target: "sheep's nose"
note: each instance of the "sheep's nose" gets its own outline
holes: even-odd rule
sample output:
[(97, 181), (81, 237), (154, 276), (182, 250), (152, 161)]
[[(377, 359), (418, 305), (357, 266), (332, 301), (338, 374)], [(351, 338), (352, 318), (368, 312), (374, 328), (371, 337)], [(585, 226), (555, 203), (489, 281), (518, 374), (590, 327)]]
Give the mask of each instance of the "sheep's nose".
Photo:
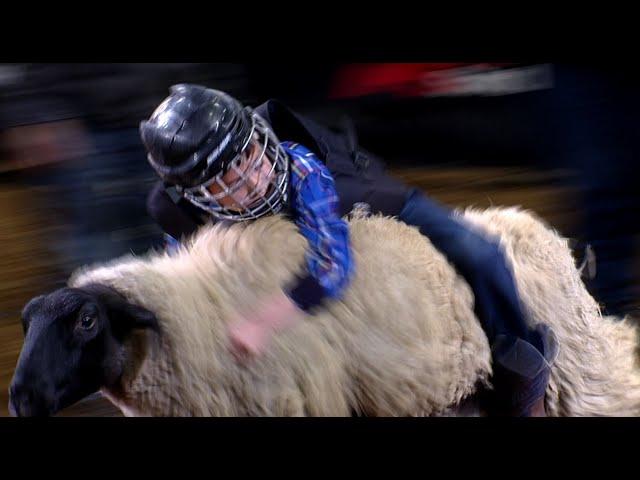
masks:
[(32, 388), (21, 382), (13, 382), (9, 391), (10, 396), (9, 403), (9, 411), (10, 415), (18, 417), (41, 416), (49, 416), (49, 411), (46, 401), (43, 396), (39, 394)]

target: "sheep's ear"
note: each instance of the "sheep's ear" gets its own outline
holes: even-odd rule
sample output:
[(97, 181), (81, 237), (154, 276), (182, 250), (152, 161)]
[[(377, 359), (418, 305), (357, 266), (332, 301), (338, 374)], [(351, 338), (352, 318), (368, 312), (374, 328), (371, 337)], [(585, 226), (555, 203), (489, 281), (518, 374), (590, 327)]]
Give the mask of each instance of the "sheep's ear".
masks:
[(98, 300), (104, 305), (107, 310), (110, 321), (115, 332), (122, 334), (126, 334), (135, 329), (144, 329), (148, 328), (159, 332), (160, 328), (157, 318), (154, 313), (143, 307), (130, 303), (120, 294), (112, 288), (101, 285), (91, 285), (84, 288), (87, 291), (97, 296)]
[(159, 323), (154, 313), (143, 307), (135, 305), (124, 300), (118, 299), (114, 301), (112, 300), (107, 306), (109, 313), (108, 313), (112, 327), (112, 330), (117, 337), (122, 338), (126, 337), (133, 329), (150, 329), (160, 333)]
[(157, 318), (154, 313), (145, 308), (126, 302), (126, 305), (122, 308), (121, 312), (126, 325), (124, 325), (130, 329), (141, 328), (148, 328), (159, 332), (159, 324)]

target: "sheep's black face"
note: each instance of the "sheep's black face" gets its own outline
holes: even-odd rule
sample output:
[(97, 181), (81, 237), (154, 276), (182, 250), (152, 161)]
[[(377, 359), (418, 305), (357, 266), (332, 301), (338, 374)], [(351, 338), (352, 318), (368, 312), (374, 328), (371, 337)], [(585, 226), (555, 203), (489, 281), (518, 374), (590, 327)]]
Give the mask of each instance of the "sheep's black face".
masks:
[(10, 411), (15, 416), (42, 416), (51, 415), (105, 386), (109, 386), (118, 380), (123, 369), (122, 342), (134, 327), (157, 327), (156, 317), (147, 310), (129, 303), (113, 289), (99, 285), (90, 285), (80, 289), (64, 288), (47, 295), (36, 297), (27, 304), (22, 313), (25, 340), (10, 388)]

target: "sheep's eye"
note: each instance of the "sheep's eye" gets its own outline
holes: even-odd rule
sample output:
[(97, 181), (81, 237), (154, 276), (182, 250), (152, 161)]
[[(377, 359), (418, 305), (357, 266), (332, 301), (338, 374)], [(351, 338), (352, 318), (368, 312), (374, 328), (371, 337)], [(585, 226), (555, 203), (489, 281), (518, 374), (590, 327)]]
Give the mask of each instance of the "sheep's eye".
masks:
[(89, 330), (92, 329), (95, 324), (96, 320), (96, 317), (91, 315), (83, 315), (80, 321), (80, 327), (85, 330)]

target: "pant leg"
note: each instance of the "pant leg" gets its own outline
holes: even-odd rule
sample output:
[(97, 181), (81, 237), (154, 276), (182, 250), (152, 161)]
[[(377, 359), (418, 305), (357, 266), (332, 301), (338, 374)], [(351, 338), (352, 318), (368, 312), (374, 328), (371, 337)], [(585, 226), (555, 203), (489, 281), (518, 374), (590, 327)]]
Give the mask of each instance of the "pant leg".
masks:
[(550, 328), (540, 324), (535, 330), (529, 329), (522, 310), (514, 279), (501, 249), (496, 241), (476, 231), (462, 219), (454, 218), (449, 209), (428, 198), (417, 189), (408, 194), (406, 203), (398, 218), (409, 224), (414, 225), (444, 254), (469, 284), (475, 296), (475, 312), (489, 340), (493, 361), (493, 391), (488, 407), (492, 413), (502, 415), (527, 416), (542, 409), (551, 366), (557, 353), (557, 342)]
[(400, 213), (399, 219), (411, 225), (417, 226), (422, 234), (428, 237), (435, 247), (443, 253), (470, 285), (475, 297), (475, 311), (491, 343), (500, 335), (530, 341), (530, 333), (523, 314), (513, 277), (497, 241), (489, 238), (475, 231), (472, 227), (465, 224), (463, 220), (454, 218), (448, 208), (428, 198), (417, 189), (409, 193), (404, 207)]

